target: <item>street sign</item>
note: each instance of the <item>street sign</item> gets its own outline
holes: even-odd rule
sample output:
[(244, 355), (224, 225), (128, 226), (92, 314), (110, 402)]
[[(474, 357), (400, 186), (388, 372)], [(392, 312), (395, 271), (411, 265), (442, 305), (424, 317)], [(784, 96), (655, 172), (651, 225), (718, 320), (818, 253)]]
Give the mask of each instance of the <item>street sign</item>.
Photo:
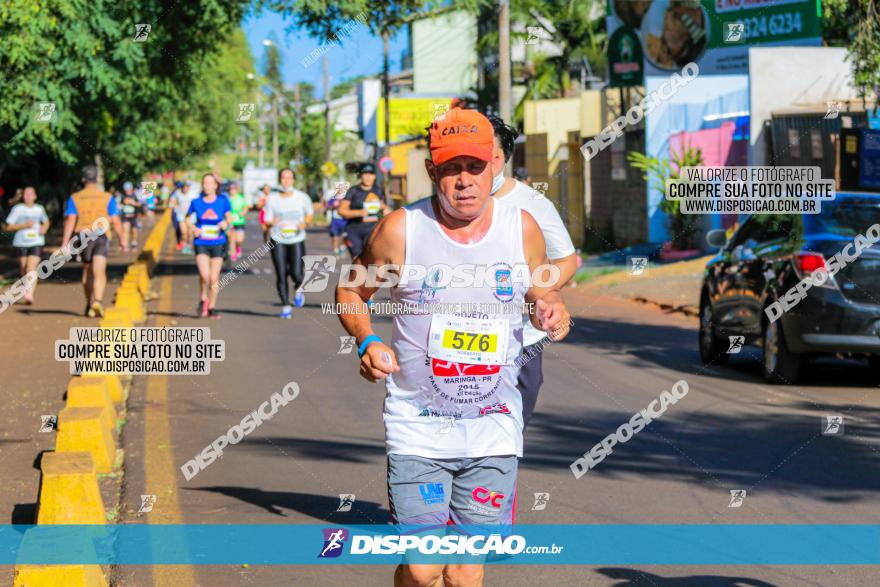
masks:
[(378, 163), (379, 169), (386, 173), (390, 172), (393, 168), (393, 160), (389, 157), (386, 156), (379, 159)]
[(337, 166), (331, 161), (326, 161), (321, 167), (322, 172), (325, 177), (330, 177), (336, 174), (338, 170)]

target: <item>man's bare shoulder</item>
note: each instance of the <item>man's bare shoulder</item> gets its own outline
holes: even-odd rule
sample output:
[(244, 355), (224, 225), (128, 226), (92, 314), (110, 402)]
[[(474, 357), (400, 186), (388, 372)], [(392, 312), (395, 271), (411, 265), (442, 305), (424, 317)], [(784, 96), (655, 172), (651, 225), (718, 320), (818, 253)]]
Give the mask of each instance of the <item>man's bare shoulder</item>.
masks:
[(391, 263), (402, 262), (402, 258), (405, 251), (406, 227), (406, 212), (402, 209), (398, 209), (383, 217), (377, 224), (371, 233), (367, 245), (364, 256), (379, 261)]

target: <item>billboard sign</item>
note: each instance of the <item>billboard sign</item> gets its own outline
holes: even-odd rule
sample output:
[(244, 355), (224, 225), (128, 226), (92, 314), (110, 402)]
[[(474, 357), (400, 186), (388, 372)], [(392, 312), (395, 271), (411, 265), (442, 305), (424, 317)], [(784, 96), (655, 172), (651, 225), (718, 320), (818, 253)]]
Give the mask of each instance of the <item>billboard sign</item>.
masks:
[[(419, 98), (402, 98), (392, 97), (389, 104), (390, 118), (390, 131), (391, 143), (395, 143), (406, 139), (424, 136), (427, 128), (438, 114), (447, 110), (453, 97)], [(380, 98), (376, 110), (376, 127), (377, 143), (385, 144), (384, 129), (384, 98)]]
[[(701, 74), (739, 74), (748, 72), (748, 47), (759, 45), (800, 46), (821, 45), (821, 0), (608, 0), (607, 30), (612, 41), (619, 28), (637, 31), (644, 57), (644, 75), (667, 76), (691, 62), (696, 62)], [(614, 72), (616, 65), (613, 42), (609, 42), (609, 64), (613, 86), (615, 81)]]

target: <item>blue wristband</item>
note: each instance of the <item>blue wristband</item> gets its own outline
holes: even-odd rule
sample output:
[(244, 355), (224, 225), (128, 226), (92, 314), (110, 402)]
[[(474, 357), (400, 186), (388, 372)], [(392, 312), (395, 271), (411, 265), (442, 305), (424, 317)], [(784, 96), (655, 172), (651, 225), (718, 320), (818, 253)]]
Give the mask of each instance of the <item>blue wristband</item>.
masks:
[(366, 351), (368, 346), (373, 342), (382, 342), (381, 338), (374, 334), (369, 335), (363, 340), (358, 349), (358, 357), (362, 358)]

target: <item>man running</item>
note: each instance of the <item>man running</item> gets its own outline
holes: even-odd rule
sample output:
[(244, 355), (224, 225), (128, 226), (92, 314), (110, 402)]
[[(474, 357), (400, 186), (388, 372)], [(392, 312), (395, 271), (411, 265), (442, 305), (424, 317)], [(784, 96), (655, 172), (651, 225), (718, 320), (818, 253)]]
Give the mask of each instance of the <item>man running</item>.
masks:
[[(392, 301), (412, 308), (415, 312), (395, 315), (390, 347), (374, 333), (365, 303), (377, 288), (365, 286), (338, 286), (335, 300), (346, 308), (358, 306), (365, 311), (339, 315), (345, 330), (357, 340), (361, 376), (372, 382), (386, 380), (386, 396), (384, 409), (390, 508), (394, 523), (436, 527), (448, 523), (511, 526), (518, 459), (522, 454), (522, 402), (516, 387), (518, 357), (522, 341), (522, 301), (535, 302), (534, 324), (559, 341), (567, 335), (570, 320), (558, 289), (522, 278), (523, 273), (539, 275), (538, 267), (547, 264), (544, 240), (539, 226), (528, 213), (491, 198), (493, 133), (490, 122), (479, 112), (455, 108), (433, 122), (429, 132), (430, 159), (425, 166), (438, 194), (397, 210), (380, 221), (365, 250), (353, 263), (369, 267), (388, 265), (425, 270), (421, 277), (407, 278), (403, 270), (400, 283), (392, 289)], [(482, 565), (419, 565), (401, 565), (395, 573), (395, 585), (482, 585)], [(450, 273), (468, 263), (476, 277), (473, 283), (450, 283)], [(451, 306), (463, 303), (480, 309), (456, 313)], [(443, 304), (450, 312), (434, 313), (425, 304)]]
[[(535, 219), (542, 230), (546, 245), (546, 253), (551, 262), (560, 269), (559, 288), (564, 287), (577, 270), (577, 254), (566, 227), (552, 202), (520, 180), (503, 177), (504, 164), (512, 157), (518, 131), (508, 125), (500, 117), (488, 116), (494, 130), (494, 145), (491, 165), (494, 176), (492, 195), (497, 199), (527, 211)], [(533, 414), (540, 388), (543, 382), (542, 361), (543, 340), (547, 334), (529, 324), (525, 324), (523, 334), (523, 347), (517, 386), (522, 395), (524, 429)]]
[[(74, 232), (80, 233), (87, 229), (91, 229), (95, 221), (102, 217), (107, 217), (119, 236), (122, 250), (128, 250), (128, 243), (119, 218), (119, 211), (115, 200), (112, 195), (100, 189), (97, 184), (98, 172), (94, 165), (86, 165), (82, 171), (83, 189), (71, 195), (67, 201), (61, 248), (66, 254)], [(99, 236), (88, 244), (80, 253), (83, 262), (82, 279), (86, 301), (85, 315), (89, 317), (100, 317), (104, 315), (103, 298), (106, 281), (106, 265), (112, 233)]]
[(272, 250), (272, 259), (276, 275), (277, 291), (282, 305), (281, 318), (289, 320), (292, 316), (292, 308), (289, 295), (288, 278), (293, 281), (295, 295), (293, 304), (298, 308), (303, 307), (305, 300), (304, 295), (300, 288), (304, 280), (304, 264), (306, 229), (312, 220), (314, 212), (311, 200), (307, 195), (293, 187), (295, 176), (292, 169), (286, 168), (279, 173), (280, 189), (270, 196), (264, 208), (264, 222), (270, 229), (271, 238), (276, 242)]
[(371, 163), (364, 163), (359, 170), (359, 184), (349, 188), (338, 208), (339, 215), (347, 221), (347, 240), (352, 260), (361, 254), (371, 232), (382, 215), (390, 213), (390, 209), (384, 201), (383, 195), (375, 184), (376, 176), (375, 166)]

